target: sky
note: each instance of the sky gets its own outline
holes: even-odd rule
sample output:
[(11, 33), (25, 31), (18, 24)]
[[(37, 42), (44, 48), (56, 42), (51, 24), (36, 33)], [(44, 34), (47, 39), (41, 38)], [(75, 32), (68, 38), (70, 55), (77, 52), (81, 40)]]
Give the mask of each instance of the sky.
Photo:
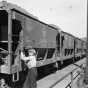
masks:
[[(34, 15), (35, 16), (37, 16), (39, 20), (43, 22), (48, 24), (52, 24), (56, 25), (62, 29), (60, 30), (64, 30), (62, 31), (67, 32), (77, 37), (82, 38), (87, 36), (87, 0), (5, 0), (8, 2), (13, 4), (17, 4), (17, 5), (22, 7), (23, 8), (28, 12)], [(1, 1), (3, 0), (0, 0)]]

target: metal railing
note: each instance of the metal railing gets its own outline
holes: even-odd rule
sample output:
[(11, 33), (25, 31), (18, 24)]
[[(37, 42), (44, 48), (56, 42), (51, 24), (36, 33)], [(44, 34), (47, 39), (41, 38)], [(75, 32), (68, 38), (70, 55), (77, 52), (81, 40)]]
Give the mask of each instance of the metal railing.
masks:
[(73, 88), (73, 80), (77, 78), (79, 74), (74, 78), (73, 77), (73, 72), (77, 69), (81, 67), (85, 62), (80, 65), (74, 64), (74, 65), (78, 66), (73, 70), (71, 71), (60, 79), (58, 80), (47, 88), (52, 88), (57, 84), (60, 82), (69, 75), (71, 74), (71, 82), (64, 88), (67, 88), (69, 86), (71, 88)]

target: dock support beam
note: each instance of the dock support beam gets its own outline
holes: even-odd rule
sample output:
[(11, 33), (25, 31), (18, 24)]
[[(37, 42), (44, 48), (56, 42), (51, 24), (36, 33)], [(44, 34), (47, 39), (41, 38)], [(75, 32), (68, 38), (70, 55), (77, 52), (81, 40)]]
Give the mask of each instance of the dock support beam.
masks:
[(71, 88), (73, 88), (73, 72), (71, 72)]

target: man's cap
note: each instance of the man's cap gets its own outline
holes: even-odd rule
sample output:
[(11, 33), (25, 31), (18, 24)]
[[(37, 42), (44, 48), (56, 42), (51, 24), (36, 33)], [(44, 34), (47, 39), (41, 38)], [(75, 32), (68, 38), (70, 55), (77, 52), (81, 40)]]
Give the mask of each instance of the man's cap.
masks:
[(33, 49), (29, 49), (28, 52), (36, 54), (36, 51)]
[(24, 49), (33, 49), (33, 47), (32, 46), (28, 46)]

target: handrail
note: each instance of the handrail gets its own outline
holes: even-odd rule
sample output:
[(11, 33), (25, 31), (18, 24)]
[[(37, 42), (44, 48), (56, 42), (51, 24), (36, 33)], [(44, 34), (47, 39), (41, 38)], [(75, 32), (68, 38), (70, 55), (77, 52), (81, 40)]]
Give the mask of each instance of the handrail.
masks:
[[(79, 75), (79, 74), (76, 76), (75, 77), (73, 80), (75, 80)], [(70, 86), (71, 82), (65, 87), (66, 88), (69, 86)]]
[[(66, 87), (70, 85), (71, 83), (71, 88), (73, 88), (73, 81), (75, 78), (73, 80), (73, 71), (74, 71), (85, 63), (86, 62), (82, 63), (79, 67), (79, 65), (73, 70), (71, 71), (60, 79), (55, 82), (56, 83), (51, 84), (48, 88), (52, 88), (53, 87), (58, 83), (68, 76), (70, 73), (71, 75), (71, 81)], [(79, 74), (78, 73), (78, 75), (79, 75)], [(77, 77), (77, 76), (76, 75), (76, 77)]]

